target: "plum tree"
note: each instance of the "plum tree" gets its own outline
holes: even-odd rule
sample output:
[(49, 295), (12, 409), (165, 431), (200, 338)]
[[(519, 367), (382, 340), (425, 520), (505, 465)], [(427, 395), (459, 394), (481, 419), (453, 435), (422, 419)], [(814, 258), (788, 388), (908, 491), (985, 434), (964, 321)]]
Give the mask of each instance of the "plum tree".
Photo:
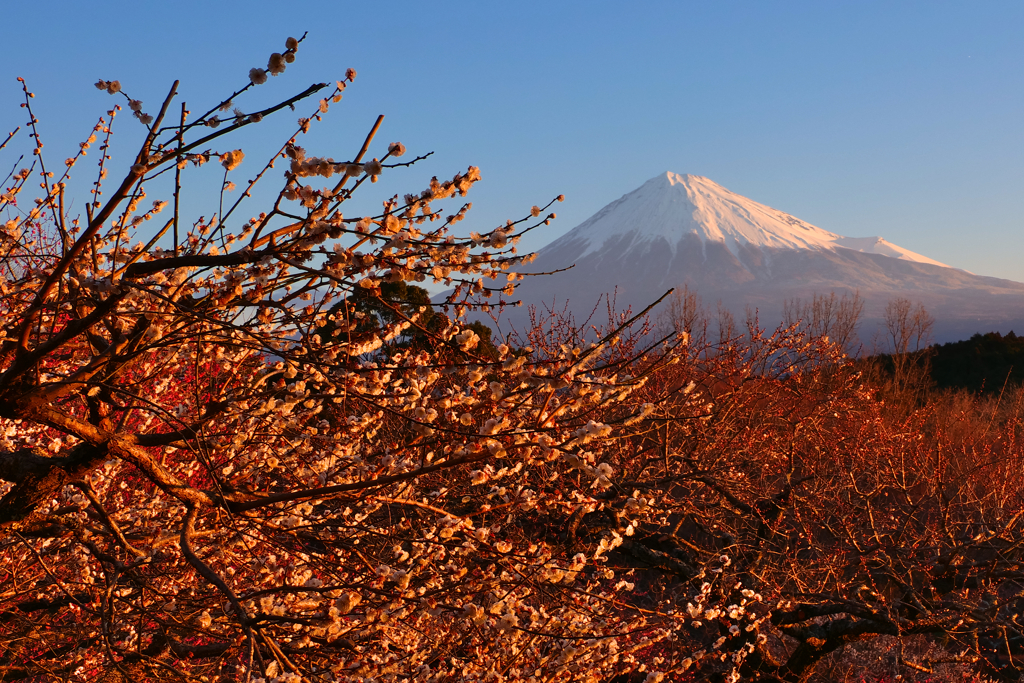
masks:
[[(465, 195), (481, 177), (475, 167), (401, 197), (387, 197), (377, 215), (345, 217), (341, 210), (354, 193), (424, 157), (400, 163), (404, 144), (376, 145), (381, 118), (343, 161), (306, 152), (299, 139), (325, 117), (357, 75), (351, 70), (332, 86), (320, 82), (273, 106), (242, 110), (254, 90), (293, 61), (303, 40), (291, 39), (241, 86), (197, 116), (172, 116), (178, 82), (153, 115), (116, 80), (96, 83), (109, 96), (124, 97), (146, 137), (113, 190), (107, 190), (112, 128), (121, 106), (112, 106), (58, 175), (44, 154), (29, 90), (23, 85), (34, 163), (10, 176), (3, 195), (0, 375), (2, 578), (3, 677), (89, 680), (101, 675), (259, 680), (480, 679), (497, 676), (581, 679), (635, 669), (641, 652), (674, 635), (683, 617), (677, 610), (639, 609), (626, 597), (634, 584), (605, 562), (622, 537), (614, 527), (568, 555), (555, 529), (528, 523), (538, 508), (566, 513), (602, 508), (617, 467), (598, 458), (613, 428), (593, 418), (635, 425), (646, 410), (627, 399), (665, 358), (626, 374), (605, 365), (619, 338), (534, 356), (487, 344), (478, 328), (461, 320), (473, 297), (509, 296), (528, 256), (515, 251), (520, 235), (555, 218), (546, 205), (486, 232), (459, 238), (451, 232), (469, 204), (443, 214), (439, 206)], [(240, 137), (270, 117), (309, 103), (310, 113), (229, 201), (239, 168), (249, 166)], [(224, 169), (217, 214), (188, 220), (178, 199), (191, 174), (215, 159)], [(100, 161), (84, 216), (71, 214), (64, 194), (90, 148), (99, 142)], [(452, 287), (442, 313), (430, 314), (430, 301), (398, 301), (387, 294), (425, 279)], [(258, 192), (282, 163), (285, 181), (268, 196)], [(240, 212), (262, 196), (267, 208), (244, 220)], [(394, 344), (413, 330), (420, 344)], [(42, 192), (23, 200), (37, 178)]]

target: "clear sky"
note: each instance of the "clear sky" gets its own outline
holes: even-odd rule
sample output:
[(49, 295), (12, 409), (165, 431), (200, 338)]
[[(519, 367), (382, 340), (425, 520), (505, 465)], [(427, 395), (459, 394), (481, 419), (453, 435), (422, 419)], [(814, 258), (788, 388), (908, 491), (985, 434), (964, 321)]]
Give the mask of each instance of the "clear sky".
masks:
[[(981, 274), (1024, 280), (1024, 3), (1018, 2), (611, 2), (323, 2), (120, 2), (55, 0), (4, 4), (4, 65), (0, 69), (0, 135), (24, 121), (15, 76), (28, 78), (52, 158), (64, 159), (113, 100), (91, 86), (98, 78), (115, 79), (154, 110), (174, 78), (195, 110), (244, 83), (250, 66), (265, 66), (269, 53), (283, 48), (284, 37), (310, 32), (293, 65), (253, 95), (252, 103), (268, 103), (318, 81), (333, 81), (351, 66), (360, 74), (343, 101), (308, 141), (309, 152), (342, 160), (353, 154), (378, 112), (388, 115), (378, 141), (402, 140), (412, 152), (436, 151), (429, 161), (373, 189), (392, 192), (419, 191), (431, 175), (449, 176), (471, 164), (483, 170), (467, 229), (489, 228), (562, 192), (567, 196), (550, 231), (525, 245), (535, 248), (570, 229), (611, 201), (665, 170), (704, 175), (727, 188), (848, 237), (876, 235), (940, 261)], [(123, 130), (141, 128), (124, 117)], [(0, 164), (14, 163), (4, 149)]]

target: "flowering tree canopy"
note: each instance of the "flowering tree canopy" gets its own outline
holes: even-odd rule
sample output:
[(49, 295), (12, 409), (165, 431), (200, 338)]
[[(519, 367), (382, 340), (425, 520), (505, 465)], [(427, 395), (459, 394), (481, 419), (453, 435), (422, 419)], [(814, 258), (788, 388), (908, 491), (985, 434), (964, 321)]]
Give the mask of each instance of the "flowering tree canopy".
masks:
[[(619, 315), (586, 336), (555, 320), (491, 345), (464, 314), (509, 303), (531, 257), (516, 251), (519, 236), (551, 221), (550, 203), (496, 228), (461, 237), (453, 230), (470, 206), (459, 202), (482, 177), (475, 167), (401, 197), (386, 197), (376, 215), (344, 216), (345, 203), (384, 174), (401, 173), (405, 145), (376, 143), (380, 119), (341, 161), (307, 152), (298, 141), (336, 105), (356, 73), (254, 112), (242, 110), (246, 95), (293, 62), (302, 40), (291, 39), (236, 91), (193, 119), (174, 115), (177, 82), (152, 115), (115, 80), (96, 86), (125, 102), (147, 134), (137, 153), (108, 191), (114, 105), (59, 173), (46, 158), (25, 85), (32, 163), (7, 177), (0, 198), (0, 479), (0, 678), (41, 680), (149, 679), (285, 681), (656, 680), (688, 674), (803, 681), (826, 654), (866, 636), (941, 632), (991, 671), (1005, 671), (1021, 637), (1000, 588), (1017, 577), (1019, 487), (993, 488), (1009, 460), (971, 469), (948, 448), (940, 458), (888, 422), (834, 345), (791, 328), (709, 350), (682, 333), (653, 337), (642, 315)], [(269, 161), (253, 168), (243, 135), (267, 118), (305, 105), (311, 110)], [(179, 196), (191, 173), (216, 158), (224, 169), (219, 212), (209, 218), (188, 219)], [(64, 192), (96, 143), (101, 157), (84, 216), (72, 214)], [(448, 286), (444, 301), (432, 302), (409, 282)], [(265, 209), (245, 220), (239, 213), (263, 196)], [(269, 194), (261, 190), (283, 166), (285, 180)], [(984, 615), (960, 604), (987, 595)], [(950, 488), (969, 475), (971, 490)], [(146, 186), (168, 194), (148, 200)]]

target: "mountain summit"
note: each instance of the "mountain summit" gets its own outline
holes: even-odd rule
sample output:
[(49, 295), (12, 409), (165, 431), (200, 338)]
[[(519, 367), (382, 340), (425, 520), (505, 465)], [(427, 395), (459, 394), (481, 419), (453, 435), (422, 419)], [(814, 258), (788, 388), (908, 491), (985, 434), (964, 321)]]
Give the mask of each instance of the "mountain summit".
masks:
[[(717, 300), (742, 320), (746, 308), (758, 309), (760, 322), (771, 327), (782, 319), (783, 303), (792, 298), (808, 299), (814, 294), (859, 292), (865, 303), (864, 315), (869, 339), (889, 300), (898, 296), (922, 302), (936, 319), (937, 341), (959, 339), (978, 331), (1024, 329), (1024, 284), (976, 275), (949, 266), (876, 237), (844, 237), (732, 192), (706, 177), (667, 172), (656, 177), (612, 203), (541, 250), (532, 267), (539, 273), (574, 266), (571, 270), (524, 281), (516, 291), (522, 302), (560, 310), (567, 305), (578, 316), (587, 317), (602, 294), (615, 294), (617, 308), (641, 309), (671, 288), (686, 285), (712, 307)], [(518, 326), (526, 321), (521, 311), (511, 313), (510, 322)]]
[[(552, 244), (551, 248), (572, 243), (585, 243), (586, 247), (576, 258), (598, 252), (610, 240), (616, 240), (627, 252), (648, 247), (652, 241), (664, 240), (674, 254), (684, 237), (695, 236), (704, 244), (711, 242), (721, 243), (738, 258), (747, 246), (772, 249), (846, 249), (939, 266), (944, 264), (893, 244), (880, 237), (850, 238), (833, 233), (735, 193), (705, 177), (667, 172), (650, 180), (637, 189), (614, 202)], [(628, 244), (619, 240), (629, 235)]]

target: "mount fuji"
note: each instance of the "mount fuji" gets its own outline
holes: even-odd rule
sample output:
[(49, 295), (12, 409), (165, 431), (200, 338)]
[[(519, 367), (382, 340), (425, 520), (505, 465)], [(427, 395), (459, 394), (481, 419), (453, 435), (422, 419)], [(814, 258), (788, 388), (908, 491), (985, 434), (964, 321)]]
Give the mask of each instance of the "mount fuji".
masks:
[[(795, 298), (810, 299), (813, 294), (860, 294), (865, 303), (860, 336), (870, 338), (889, 300), (897, 296), (921, 302), (936, 320), (934, 339), (941, 342), (964, 338), (976, 332), (1024, 330), (1024, 284), (969, 273), (900, 247), (880, 237), (844, 237), (737, 194), (704, 177), (665, 172), (612, 203), (541, 250), (530, 269), (538, 273), (574, 266), (570, 270), (525, 280), (517, 288), (515, 298), (538, 307), (560, 310), (567, 306), (579, 318), (589, 315), (602, 294), (615, 294), (616, 308), (638, 311), (670, 289), (685, 286), (699, 294), (707, 306), (719, 301), (742, 321), (746, 309), (756, 309), (762, 326), (772, 327), (781, 321), (784, 301)], [(526, 320), (521, 307), (510, 314), (508, 321), (519, 328)]]

